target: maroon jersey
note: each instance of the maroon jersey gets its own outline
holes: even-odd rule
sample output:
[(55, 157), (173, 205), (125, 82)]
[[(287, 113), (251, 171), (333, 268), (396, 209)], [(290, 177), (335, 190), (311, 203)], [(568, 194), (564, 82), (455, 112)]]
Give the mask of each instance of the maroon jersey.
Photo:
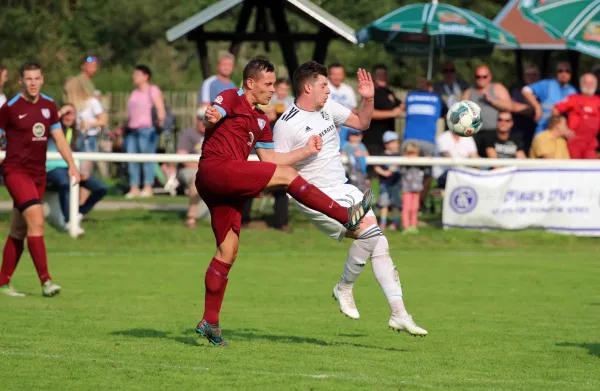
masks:
[(247, 160), (253, 148), (275, 148), (268, 118), (264, 112), (258, 108), (252, 107), (246, 98), (242, 89), (230, 89), (224, 91), (215, 98), (213, 105), (222, 113), (222, 119), (211, 129), (207, 129), (202, 149), (201, 160), (215, 158), (224, 158), (241, 161)]
[(14, 171), (21, 171), (36, 177), (45, 177), (46, 173), (45, 165), (48, 139), (50, 131), (61, 128), (55, 102), (49, 97), (41, 93), (37, 102), (33, 103), (25, 99), (19, 94), (0, 108), (0, 128), (6, 133), (6, 157), (3, 163), (5, 174)]

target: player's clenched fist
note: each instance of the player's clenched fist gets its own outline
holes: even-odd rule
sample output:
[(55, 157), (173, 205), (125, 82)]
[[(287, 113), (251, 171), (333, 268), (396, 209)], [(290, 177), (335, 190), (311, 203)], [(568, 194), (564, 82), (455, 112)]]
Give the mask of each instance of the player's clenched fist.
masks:
[(316, 135), (312, 135), (309, 139), (307, 143), (307, 147), (311, 154), (315, 154), (319, 152), (322, 148), (322, 140), (321, 136)]
[(221, 112), (215, 107), (213, 106), (208, 106), (205, 113), (205, 121), (211, 124), (217, 124), (222, 117), (222, 116)]

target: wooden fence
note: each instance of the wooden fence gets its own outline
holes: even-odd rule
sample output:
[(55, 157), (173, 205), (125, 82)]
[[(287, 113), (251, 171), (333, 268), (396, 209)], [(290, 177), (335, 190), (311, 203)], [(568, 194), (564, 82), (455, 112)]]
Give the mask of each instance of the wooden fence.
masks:
[[(196, 111), (198, 106), (198, 91), (163, 91), (167, 103), (177, 119), (177, 124), (178, 132), (190, 127), (194, 127)], [(109, 121), (112, 127), (124, 123), (127, 117), (127, 102), (130, 92), (115, 92), (103, 95), (101, 99), (103, 105), (107, 110), (109, 114)], [(392, 88), (399, 98), (404, 100), (407, 91), (396, 88)], [(396, 130), (401, 132), (403, 128), (403, 120), (398, 120)], [(349, 80), (345, 81), (356, 90), (357, 84), (356, 80)]]
[[(196, 110), (198, 106), (197, 96), (197, 92), (187, 91), (162, 91), (171, 110), (177, 119), (177, 126), (179, 130), (194, 126)], [(111, 126), (116, 126), (125, 122), (127, 118), (127, 103), (130, 92), (116, 92), (103, 95), (101, 100), (103, 105), (107, 110), (109, 114), (109, 119)]]

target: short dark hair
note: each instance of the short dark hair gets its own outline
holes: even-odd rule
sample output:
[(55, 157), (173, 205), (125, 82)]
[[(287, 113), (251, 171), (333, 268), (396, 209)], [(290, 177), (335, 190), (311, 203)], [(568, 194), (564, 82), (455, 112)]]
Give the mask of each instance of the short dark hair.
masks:
[(152, 72), (150, 68), (148, 66), (140, 64), (139, 64), (135, 66), (135, 70), (138, 70), (148, 76), (148, 80), (150, 80), (152, 76)]
[(333, 68), (343, 68), (343, 66), (338, 62), (334, 62), (329, 65), (328, 70), (331, 70)]
[(373, 68), (372, 72), (373, 74), (377, 71), (379, 70), (383, 70), (387, 72), (388, 71), (388, 67), (384, 64), (376, 64)]
[(260, 57), (252, 60), (248, 62), (244, 68), (243, 73), (243, 82), (245, 86), (247, 78), (257, 79), (261, 72), (274, 72), (275, 70), (274, 66), (269, 60), (265, 58)]
[(552, 129), (555, 127), (561, 122), (564, 117), (561, 115), (553, 115), (549, 118), (547, 127), (548, 129)]
[(502, 114), (507, 114), (511, 116), (511, 120), (513, 118), (512, 113), (511, 111), (505, 110), (501, 110), (499, 111), (498, 112), (498, 117)]
[(298, 98), (303, 92), (304, 84), (308, 81), (315, 82), (319, 75), (327, 77), (327, 69), (321, 64), (315, 61), (309, 61), (299, 66), (295, 71), (293, 75), (293, 84), (295, 95)]
[(26, 62), (24, 63), (23, 63), (20, 69), (20, 73), (21, 77), (24, 77), (24, 73), (25, 71), (34, 70), (41, 70), (41, 67), (39, 63), (33, 62)]
[(281, 84), (290, 84), (288, 80), (289, 79), (283, 78), (278, 78), (275, 83), (275, 87), (279, 86)]

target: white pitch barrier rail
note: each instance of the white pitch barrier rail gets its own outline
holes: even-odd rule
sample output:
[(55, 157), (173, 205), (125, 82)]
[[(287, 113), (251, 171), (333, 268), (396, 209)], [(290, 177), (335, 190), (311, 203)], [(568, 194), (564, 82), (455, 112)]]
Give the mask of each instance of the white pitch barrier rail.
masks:
[[(458, 167), (496, 167), (537, 168), (600, 168), (600, 160), (560, 160), (538, 159), (481, 159), (423, 158), (391, 157), (386, 156), (370, 156), (366, 158), (368, 165), (390, 164), (408, 166), (435, 166)], [(172, 163), (197, 162), (201, 155), (163, 154), (139, 154), (117, 153), (83, 153), (77, 152), (72, 154), (78, 167), (80, 167), (82, 161), (101, 162), (149, 162)], [(79, 205), (79, 185), (75, 184), (71, 187), (70, 196), (70, 216), (77, 216)], [(61, 155), (57, 152), (48, 152), (47, 159), (62, 159)], [(70, 228), (70, 234), (73, 238), (77, 237), (76, 224), (72, 224)], [(248, 160), (255, 161), (259, 160), (256, 155), (251, 155)], [(5, 158), (5, 152), (0, 152), (0, 160)]]

